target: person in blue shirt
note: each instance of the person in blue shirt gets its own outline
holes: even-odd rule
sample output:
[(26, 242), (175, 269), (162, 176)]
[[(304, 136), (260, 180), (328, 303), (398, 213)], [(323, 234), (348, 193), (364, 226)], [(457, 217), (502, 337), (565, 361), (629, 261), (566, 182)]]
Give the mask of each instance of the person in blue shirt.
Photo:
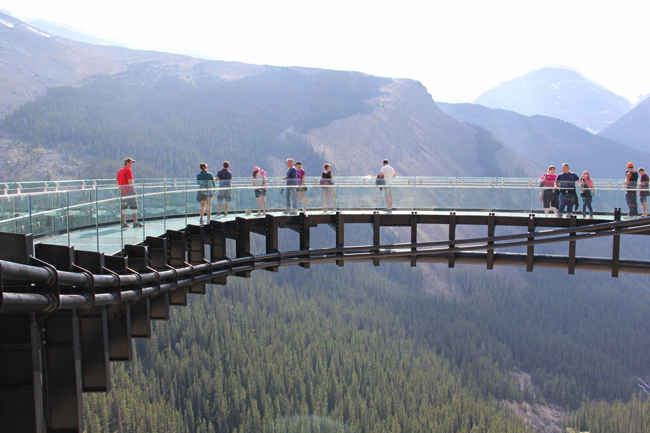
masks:
[(567, 216), (570, 217), (574, 208), (576, 201), (576, 197), (575, 182), (581, 179), (574, 173), (570, 172), (568, 163), (564, 163), (562, 166), (562, 174), (558, 175), (555, 181), (555, 188), (559, 190), (559, 205), (557, 217), (562, 218), (564, 210), (567, 207)]
[(217, 173), (217, 178), (219, 181), (219, 190), (217, 196), (217, 215), (220, 216), (221, 214), (221, 206), (224, 202), (224, 215), (227, 216), (228, 212), (229, 205), (232, 199), (231, 192), (231, 185), (232, 173), (228, 170), (229, 166), (229, 161), (224, 161), (223, 165), (223, 169)]
[(286, 164), (288, 168), (286, 175), (282, 178), (286, 180), (286, 209), (285, 214), (293, 214), (297, 213), (297, 206), (296, 199), (294, 194), (297, 183), (297, 171), (294, 165), (294, 161), (291, 157), (286, 160)]

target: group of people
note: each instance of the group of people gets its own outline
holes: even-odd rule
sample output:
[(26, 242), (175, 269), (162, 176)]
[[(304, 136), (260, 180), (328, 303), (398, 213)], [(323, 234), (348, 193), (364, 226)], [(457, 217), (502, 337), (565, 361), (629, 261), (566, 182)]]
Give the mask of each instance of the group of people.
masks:
[[(581, 177), (570, 171), (569, 164), (565, 163), (562, 166), (562, 174), (555, 175), (556, 167), (551, 165), (546, 173), (541, 176), (539, 187), (544, 188), (540, 197), (546, 215), (552, 209), (556, 216), (562, 218), (565, 211), (570, 217), (575, 207), (576, 213), (579, 207), (579, 200), (576, 190), (576, 182), (580, 181), (581, 190), (580, 195), (582, 199), (582, 217), (587, 219), (587, 209), (589, 213), (588, 219), (593, 219), (593, 211), (592, 202), (594, 201), (596, 192), (589, 171), (584, 170)], [(650, 178), (643, 168), (634, 169), (634, 165), (631, 161), (627, 166), (625, 181), (626, 189), (626, 202), (629, 208), (629, 217), (634, 218), (639, 216), (637, 202), (637, 188), (643, 212), (642, 216), (647, 218), (647, 198), (650, 193), (649, 184)]]
[[(597, 194), (589, 172), (585, 170), (580, 177), (570, 171), (569, 164), (563, 163), (561, 174), (556, 174), (556, 167), (551, 165), (541, 177), (539, 186), (543, 188), (540, 198), (546, 215), (552, 210), (557, 217), (569, 216), (579, 208), (580, 201), (576, 189), (576, 182), (580, 181), (583, 218), (593, 218), (593, 209), (592, 204)], [(201, 163), (196, 179), (199, 188), (196, 199), (200, 204), (200, 223), (204, 225), (204, 214), (209, 224), (212, 213), (212, 201), (216, 194), (217, 200), (217, 216), (227, 216), (230, 203), (232, 199), (231, 186), (232, 174), (229, 169), (230, 165), (229, 161), (223, 161), (222, 169), (217, 172), (216, 178), (209, 170), (206, 163)], [(306, 182), (306, 173), (301, 162), (288, 157), (286, 175), (281, 178), (287, 182), (281, 193), (285, 193), (286, 207), (284, 214), (296, 214), (299, 208), (306, 212), (307, 200), (305, 193), (308, 189)], [(626, 189), (626, 202), (629, 208), (629, 218), (639, 217), (637, 202), (637, 189), (642, 208), (642, 217), (648, 217), (647, 198), (650, 194), (650, 179), (644, 168), (634, 169), (634, 165), (631, 161), (627, 166), (625, 181)], [(122, 227), (127, 229), (126, 215), (131, 212), (133, 220), (133, 227), (142, 227), (137, 218), (138, 204), (135, 195), (132, 168), (136, 161), (132, 158), (125, 158), (123, 167), (117, 172), (117, 180), (122, 196)], [(251, 179), (258, 208), (256, 216), (266, 215), (266, 189), (267, 175), (266, 171), (254, 166)], [(386, 158), (376, 179), (386, 201), (386, 211), (393, 210), (392, 181), (396, 174)], [(334, 177), (329, 163), (325, 163), (321, 174), (320, 185), (323, 192), (323, 210), (334, 210)]]

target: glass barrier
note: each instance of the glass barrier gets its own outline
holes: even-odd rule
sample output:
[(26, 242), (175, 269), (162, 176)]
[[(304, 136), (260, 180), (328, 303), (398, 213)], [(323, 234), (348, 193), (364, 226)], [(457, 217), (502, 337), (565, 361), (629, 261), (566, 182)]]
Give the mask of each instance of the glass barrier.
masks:
[[(112, 180), (76, 180), (72, 181), (7, 183), (0, 198), (0, 232), (33, 233), (36, 238), (47, 238), (47, 242), (74, 246), (80, 249), (110, 253), (120, 250), (123, 245), (142, 242), (149, 236), (157, 236), (170, 229), (179, 230), (190, 224), (199, 224), (200, 196), (204, 192), (194, 179), (152, 179), (135, 182), (135, 196), (124, 197)], [(395, 177), (389, 185), (377, 185), (374, 176), (334, 177), (334, 184), (321, 185), (319, 177), (308, 177), (302, 186), (287, 186), (286, 181), (278, 177), (270, 177), (262, 184), (254, 184), (252, 178), (233, 178), (231, 188), (216, 188), (206, 191), (212, 197), (211, 219), (224, 218), (219, 212), (228, 204), (229, 217), (255, 215), (266, 207), (268, 212), (285, 212), (289, 206), (309, 212), (336, 211), (375, 211), (391, 207), (394, 211), (531, 213), (544, 214), (543, 203), (544, 188), (540, 188), (538, 179), (510, 178)], [(622, 180), (596, 179), (592, 203), (595, 216), (611, 218), (615, 208), (621, 208), (624, 216), (628, 214), (625, 185)], [(581, 216), (584, 202), (579, 182), (576, 186), (578, 201), (576, 213)], [(638, 191), (630, 191), (642, 213)], [(142, 227), (133, 227), (133, 212)], [(122, 228), (123, 213), (129, 227)]]

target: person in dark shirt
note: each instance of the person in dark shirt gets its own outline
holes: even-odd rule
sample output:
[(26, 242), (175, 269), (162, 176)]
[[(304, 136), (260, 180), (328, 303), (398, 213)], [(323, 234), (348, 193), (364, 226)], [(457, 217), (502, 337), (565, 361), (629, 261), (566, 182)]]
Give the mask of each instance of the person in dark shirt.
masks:
[[(286, 162), (288, 169), (286, 175), (282, 178), (286, 180), (286, 209), (285, 214), (290, 214), (297, 213), (297, 206), (296, 199), (294, 194), (297, 183), (297, 171), (294, 165), (294, 161), (292, 158), (288, 158)], [(291, 203), (293, 200), (293, 205)]]
[(626, 177), (625, 181), (626, 189), (626, 202), (628, 206), (629, 210), (629, 217), (632, 218), (638, 217), (638, 207), (637, 203), (636, 194), (637, 185), (639, 174), (634, 168), (634, 164), (630, 161), (627, 165)]
[(200, 224), (204, 225), (203, 217), (205, 211), (209, 225), (211, 217), (212, 202), (214, 195), (213, 190), (216, 186), (213, 174), (207, 171), (207, 163), (200, 163), (200, 171), (197, 175), (196, 179), (200, 189), (197, 193), (197, 199), (200, 203), (200, 209), (199, 213), (200, 217)]
[(232, 199), (231, 190), (231, 185), (232, 173), (228, 170), (229, 166), (229, 161), (224, 161), (223, 165), (223, 169), (217, 173), (217, 178), (219, 181), (219, 190), (217, 196), (217, 216), (221, 215), (221, 206), (224, 202), (224, 215), (227, 216), (228, 212), (229, 205)]
[(555, 181), (555, 188), (559, 190), (559, 208), (557, 217), (562, 218), (564, 210), (567, 207), (567, 216), (570, 217), (573, 211), (576, 201), (576, 197), (575, 182), (580, 179), (575, 173), (570, 172), (568, 163), (564, 163), (562, 166), (562, 174), (558, 175)]

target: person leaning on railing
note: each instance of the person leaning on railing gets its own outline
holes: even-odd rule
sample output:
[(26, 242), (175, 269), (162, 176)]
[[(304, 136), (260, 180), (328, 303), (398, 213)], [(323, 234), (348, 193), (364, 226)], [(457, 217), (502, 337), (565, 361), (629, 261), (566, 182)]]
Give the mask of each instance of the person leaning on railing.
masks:
[(118, 170), (117, 175), (117, 182), (120, 189), (120, 193), (122, 200), (122, 229), (129, 228), (129, 226), (126, 221), (127, 209), (131, 210), (133, 226), (135, 228), (144, 226), (137, 221), (137, 214), (138, 204), (135, 195), (135, 189), (132, 168), (136, 161), (129, 157), (124, 160), (124, 167)]

